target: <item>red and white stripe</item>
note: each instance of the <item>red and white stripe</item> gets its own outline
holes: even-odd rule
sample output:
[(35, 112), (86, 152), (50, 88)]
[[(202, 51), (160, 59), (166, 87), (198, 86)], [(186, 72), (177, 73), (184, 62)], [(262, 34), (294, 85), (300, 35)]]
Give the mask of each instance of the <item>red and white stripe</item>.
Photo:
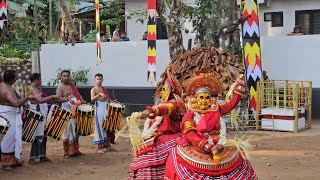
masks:
[(208, 180), (255, 180), (259, 180), (258, 179), (249, 161), (245, 160), (234, 170), (232, 172), (219, 176), (210, 176), (193, 171), (188, 169), (178, 162), (177, 159), (176, 149), (177, 148), (173, 149), (171, 154), (168, 158), (166, 165), (165, 178), (163, 179), (172, 180), (183, 180), (187, 179)]
[(137, 179), (132, 177), (139, 177), (141, 179), (163, 179), (164, 175), (165, 165), (167, 159), (171, 151), (177, 144), (178, 141), (182, 136), (181, 132), (177, 134), (172, 134), (159, 136), (156, 140), (154, 147), (149, 151), (145, 154), (140, 155), (137, 157), (133, 158), (131, 163), (129, 167), (130, 171), (129, 179)]

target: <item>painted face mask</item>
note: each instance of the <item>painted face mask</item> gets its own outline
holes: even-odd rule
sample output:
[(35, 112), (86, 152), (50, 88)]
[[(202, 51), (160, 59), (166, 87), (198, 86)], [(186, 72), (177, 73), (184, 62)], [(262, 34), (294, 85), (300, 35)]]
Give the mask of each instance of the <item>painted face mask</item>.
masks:
[(161, 98), (163, 101), (164, 102), (168, 100), (171, 90), (167, 85), (164, 85), (162, 88), (160, 95), (161, 95)]
[(199, 108), (199, 109), (204, 110), (208, 109), (210, 107), (211, 103), (211, 96), (210, 94), (206, 92), (201, 92), (203, 93), (199, 93), (196, 98), (197, 100), (197, 104)]

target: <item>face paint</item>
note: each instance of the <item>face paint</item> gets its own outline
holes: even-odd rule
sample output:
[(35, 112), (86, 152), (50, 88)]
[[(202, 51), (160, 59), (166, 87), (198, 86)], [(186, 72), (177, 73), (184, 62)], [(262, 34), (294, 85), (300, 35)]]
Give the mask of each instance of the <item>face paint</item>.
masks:
[(197, 104), (199, 108), (199, 109), (204, 110), (208, 109), (210, 107), (211, 103), (211, 95), (209, 93), (205, 92), (201, 93), (199, 93), (196, 98), (197, 100)]
[(162, 88), (161, 93), (160, 91), (161, 98), (163, 101), (164, 102), (168, 100), (169, 96), (171, 91), (169, 87), (168, 89), (168, 87), (164, 85)]

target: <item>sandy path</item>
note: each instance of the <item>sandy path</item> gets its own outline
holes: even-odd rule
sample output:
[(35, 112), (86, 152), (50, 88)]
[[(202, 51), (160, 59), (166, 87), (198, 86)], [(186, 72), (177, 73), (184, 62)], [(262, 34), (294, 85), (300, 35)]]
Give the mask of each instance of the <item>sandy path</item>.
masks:
[[(320, 121), (314, 121), (313, 128), (299, 133), (296, 135), (293, 133), (252, 131), (246, 133), (253, 133), (254, 135), (250, 142), (255, 146), (255, 150), (251, 153), (252, 157), (252, 164), (260, 180), (314, 180), (320, 179)], [(15, 172), (10, 172), (0, 171), (0, 180), (6, 180), (23, 179), (27, 180), (62, 179), (81, 179), (90, 180), (101, 179), (114, 180), (127, 179), (128, 173), (128, 166), (131, 160), (130, 145), (129, 140), (125, 139), (120, 139), (114, 147), (120, 152), (108, 152), (102, 155), (96, 154), (96, 146), (92, 145), (93, 137), (80, 137), (81, 151), (87, 154), (73, 159), (63, 159), (62, 143), (49, 138), (48, 147), (48, 156), (54, 161), (51, 163), (42, 163), (38, 165), (30, 165), (26, 163), (23, 167), (16, 168)], [(30, 144), (24, 143), (23, 160), (27, 162), (30, 150)]]

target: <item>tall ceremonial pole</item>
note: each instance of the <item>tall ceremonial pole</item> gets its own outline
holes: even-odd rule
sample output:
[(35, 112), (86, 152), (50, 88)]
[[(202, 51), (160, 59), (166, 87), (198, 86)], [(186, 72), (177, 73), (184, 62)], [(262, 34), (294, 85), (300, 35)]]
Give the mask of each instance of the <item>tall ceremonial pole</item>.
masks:
[(101, 54), (101, 48), (100, 31), (100, 22), (99, 5), (99, 0), (95, 0), (96, 16), (96, 40), (97, 56), (97, 66), (101, 64), (102, 63)]
[(242, 18), (250, 17), (242, 23), (242, 42), (244, 58), (244, 62), (246, 77), (246, 81), (249, 93), (250, 93), (250, 101), (249, 110), (256, 112), (257, 90), (257, 82), (263, 79), (262, 70), (261, 55), (260, 42), (259, 19), (259, 9), (257, 0), (245, 0), (241, 1), (242, 13)]
[(7, 0), (0, 0), (0, 29), (4, 29), (3, 28), (7, 22), (8, 18), (7, 6), (6, 1)]
[(157, 40), (156, 31), (156, 0), (148, 0), (148, 44), (148, 61), (147, 65), (148, 69), (147, 76), (147, 81), (151, 83), (156, 83), (156, 38)]

